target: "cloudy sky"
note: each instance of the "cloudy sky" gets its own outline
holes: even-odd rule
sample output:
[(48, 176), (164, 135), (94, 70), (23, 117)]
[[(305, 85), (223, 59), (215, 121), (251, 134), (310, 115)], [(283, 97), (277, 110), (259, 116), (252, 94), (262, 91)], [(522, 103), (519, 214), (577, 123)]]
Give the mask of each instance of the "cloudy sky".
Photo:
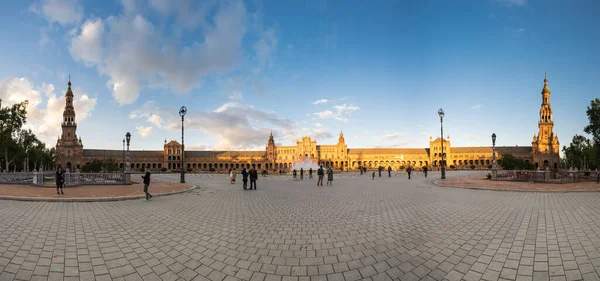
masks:
[(548, 72), (556, 131), (562, 143), (566, 143), (587, 124), (585, 109), (591, 99), (598, 97), (600, 69), (599, 1), (468, 0), (460, 1), (374, 0), (221, 1), (167, 0), (36, 0), (32, 1), (5, 1), (0, 12), (2, 47), (0, 54), (0, 97), (5, 105), (26, 99), (30, 101), (29, 127), (52, 146), (60, 133), (60, 124), (67, 82), (70, 74), (74, 92), (79, 134), (86, 148), (120, 149), (125, 132), (132, 132), (132, 149), (162, 149), (162, 141), (181, 138), (179, 107), (186, 105), (186, 147), (197, 149), (263, 149), (272, 130), (278, 144), (288, 145), (307, 134), (323, 144), (335, 143), (340, 130), (344, 131), (349, 147), (427, 147), (430, 136), (440, 135), (439, 108), (445, 109), (444, 130), (454, 146), (489, 146), (492, 131), (498, 135), (497, 145), (530, 145), (537, 126), (544, 72)]

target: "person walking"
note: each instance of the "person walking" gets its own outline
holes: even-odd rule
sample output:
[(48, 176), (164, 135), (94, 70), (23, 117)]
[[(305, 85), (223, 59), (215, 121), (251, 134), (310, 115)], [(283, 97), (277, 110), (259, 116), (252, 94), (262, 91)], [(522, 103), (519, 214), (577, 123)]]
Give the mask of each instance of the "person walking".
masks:
[(309, 169), (309, 179), (313, 179), (313, 171), (311, 166)]
[(388, 177), (391, 177), (391, 172), (392, 170), (391, 166), (388, 166)]
[(303, 168), (301, 166), (300, 173), (300, 180), (303, 180), (303, 176), (304, 172)]
[(330, 167), (327, 172), (328, 178), (328, 182), (327, 180), (328, 185), (332, 185), (333, 179), (333, 169)]
[(426, 179), (427, 177), (428, 167), (426, 166), (424, 166), (423, 168), (423, 172)]
[(255, 191), (256, 189), (256, 182), (258, 178), (258, 175), (256, 170), (254, 169), (256, 168), (252, 168), (250, 172), (250, 189), (251, 191), (253, 187)]
[(236, 178), (236, 173), (235, 169), (231, 169), (230, 172), (230, 182), (231, 184), (235, 184)]
[(247, 190), (248, 177), (249, 175), (248, 170), (247, 172), (246, 168), (243, 168), (242, 172), (243, 182), (243, 189), (246, 190)]
[(324, 170), (322, 165), (321, 165), (317, 172), (318, 178), (317, 186), (318, 184), (318, 186), (322, 186), (324, 174)]
[(381, 177), (382, 169), (383, 169), (382, 166), (379, 166), (378, 169), (379, 177)]
[(408, 166), (407, 170), (408, 176), (409, 181), (411, 178), (412, 167), (410, 166)]
[(152, 196), (149, 192), (148, 190), (150, 183), (150, 176), (151, 174), (148, 170), (143, 177), (142, 175), (144, 186), (144, 192), (146, 196), (146, 200), (148, 200), (152, 198)]
[[(58, 167), (55, 176), (56, 185), (57, 189), (57, 194), (64, 194), (63, 190), (64, 182), (64, 173), (60, 167)], [(60, 189), (60, 193), (59, 191)]]
[(375, 176), (375, 171), (373, 171), (372, 176), (372, 180), (374, 180)]
[(297, 178), (297, 171), (295, 168), (293, 171), (293, 179), (296, 180)]

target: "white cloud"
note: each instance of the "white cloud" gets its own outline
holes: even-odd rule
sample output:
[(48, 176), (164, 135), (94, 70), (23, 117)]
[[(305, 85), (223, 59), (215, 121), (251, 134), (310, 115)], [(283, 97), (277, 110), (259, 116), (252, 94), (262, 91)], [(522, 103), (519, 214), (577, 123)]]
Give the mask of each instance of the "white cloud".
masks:
[(314, 113), (314, 114), (323, 119), (329, 118), (333, 117), (334, 113), (333, 112), (329, 110), (324, 110), (326, 111), (320, 112)]
[(329, 100), (325, 99), (320, 99), (312, 103), (316, 105), (317, 104), (325, 104), (329, 102)]
[[(287, 137), (298, 132), (297, 128), (290, 120), (279, 118), (275, 113), (265, 111), (258, 109), (251, 105), (245, 105), (234, 102), (229, 102), (220, 106), (213, 111), (188, 113), (186, 116), (186, 130), (199, 130), (216, 136), (218, 143), (213, 149), (239, 149), (243, 150), (252, 149), (263, 149), (268, 139), (269, 134), (272, 130), (274, 134)], [(178, 115), (171, 114), (168, 109), (159, 107), (156, 102), (146, 102), (141, 108), (130, 113), (130, 118), (135, 119), (161, 118), (162, 128), (170, 130), (180, 130), (181, 122)]]
[(316, 122), (315, 127), (319, 128), (323, 126), (321, 123), (317, 123)]
[(479, 104), (472, 106), (472, 108), (473, 110), (477, 110), (481, 108), (483, 106), (480, 104)]
[(149, 0), (150, 7), (151, 7), (164, 17), (169, 17), (173, 16), (177, 24), (191, 30), (199, 25), (205, 24), (210, 11), (220, 2), (212, 0), (197, 1), (193, 0)]
[(504, 5), (509, 7), (516, 6), (518, 7), (523, 6), (527, 3), (527, 0), (494, 0)]
[(152, 114), (149, 118), (148, 116), (148, 121), (157, 127), (161, 127), (163, 122), (164, 122), (163, 118), (161, 116), (154, 114)]
[(259, 63), (259, 68), (262, 69), (267, 66), (272, 66), (272, 56), (275, 51), (277, 47), (278, 41), (276, 36), (276, 32), (274, 27), (270, 27), (261, 31), (261, 35), (259, 39), (255, 42), (254, 47)]
[[(170, 33), (166, 35), (150, 21), (140, 14), (124, 14), (109, 17), (102, 21), (104, 34), (96, 34), (101, 29), (97, 20), (92, 26), (87, 25), (72, 37), (71, 55), (74, 59), (82, 61), (89, 66), (94, 64), (100, 73), (109, 76), (107, 86), (112, 89), (114, 98), (122, 105), (130, 104), (137, 100), (143, 85), (151, 81), (163, 87), (168, 87), (179, 93), (185, 93), (198, 86), (201, 78), (212, 73), (224, 73), (236, 68), (242, 57), (242, 40), (246, 32), (246, 9), (242, 1), (230, 1), (219, 4), (220, 8), (210, 22), (202, 25), (204, 37), (199, 41), (185, 42)], [(153, 1), (152, 7), (169, 15), (176, 13), (176, 18), (184, 20), (185, 16), (178, 13), (182, 10), (174, 11), (175, 7), (161, 6), (164, 1)], [(274, 33), (267, 32), (267, 47), (272, 47)], [(262, 46), (258, 48), (263, 56), (265, 63), (271, 60)], [(87, 46), (96, 43), (92, 53), (87, 48), (77, 46)], [(177, 1), (180, 5), (184, 2), (194, 3), (194, 1)], [(127, 9), (133, 9), (128, 3)]]
[(78, 0), (42, 0), (42, 1), (31, 6), (29, 10), (36, 13), (41, 14), (51, 23), (56, 22), (63, 26), (73, 25), (81, 21), (84, 15), (83, 8), (80, 4)]
[(351, 113), (360, 109), (358, 106), (349, 105), (351, 106), (344, 104), (340, 106), (337, 105), (333, 107), (337, 110), (337, 114), (339, 115), (346, 114), (350, 115)]
[(136, 126), (137, 131), (140, 136), (145, 137), (149, 136), (152, 132), (152, 130), (153, 128), (149, 126), (148, 127), (140, 126)]
[(243, 97), (242, 93), (238, 91), (236, 91), (232, 92), (229, 96), (229, 99), (232, 100), (242, 100), (243, 98)]
[[(3, 101), (3, 106), (15, 104), (27, 99), (29, 103), (27, 110), (28, 111), (26, 128), (30, 128), (36, 135), (41, 140), (49, 146), (53, 146), (61, 132), (62, 115), (65, 107), (65, 99), (64, 94), (55, 95), (55, 85), (43, 83), (39, 90), (35, 88), (31, 82), (25, 78), (6, 78), (0, 82), (0, 97)], [(76, 117), (76, 121), (79, 122), (87, 118), (94, 109), (97, 102), (97, 98), (91, 98), (81, 89), (76, 87), (72, 89), (75, 97), (74, 102)], [(39, 92), (43, 92), (44, 96)]]
[(524, 32), (526, 29), (524, 28), (515, 28), (511, 31), (513, 31), (513, 33), (519, 34)]
[(397, 133), (393, 133), (375, 137), (377, 139), (382, 141), (386, 141), (393, 140), (398, 138), (403, 137), (410, 135), (410, 133), (404, 132), (401, 132)]
[(80, 35), (73, 37), (69, 50), (72, 56), (76, 60), (83, 61), (86, 66), (91, 66), (100, 63), (102, 60), (103, 54), (103, 50), (102, 46), (103, 42), (102, 37), (104, 34), (104, 25), (102, 19), (97, 19), (95, 20), (88, 20), (82, 25)]

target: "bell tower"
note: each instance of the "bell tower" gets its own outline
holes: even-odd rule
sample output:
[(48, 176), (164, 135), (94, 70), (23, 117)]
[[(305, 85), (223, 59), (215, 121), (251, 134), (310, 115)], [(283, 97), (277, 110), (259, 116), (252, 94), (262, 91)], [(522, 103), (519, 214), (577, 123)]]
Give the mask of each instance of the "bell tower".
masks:
[(560, 144), (559, 145), (558, 136), (554, 134), (553, 129), (554, 124), (550, 102), (550, 97), (551, 93), (548, 84), (548, 80), (545, 75), (543, 90), (542, 88), (542, 101), (539, 113), (538, 130), (538, 134), (534, 136), (532, 142), (533, 158), (536, 168), (547, 169), (545, 168), (554, 169), (558, 169)]
[(276, 154), (276, 148), (273, 135), (271, 131), (269, 138), (268, 143), (268, 144), (266, 148), (267, 156), (267, 169), (274, 169), (277, 155)]
[(68, 88), (65, 94), (65, 107), (63, 113), (63, 117), (61, 125), (62, 129), (62, 133), (57, 141), (56, 150), (56, 165), (68, 170), (73, 171), (79, 169), (82, 161), (83, 151), (82, 139), (77, 137), (76, 131), (77, 127), (75, 111), (73, 102), (74, 96), (71, 87), (70, 77), (69, 76)]

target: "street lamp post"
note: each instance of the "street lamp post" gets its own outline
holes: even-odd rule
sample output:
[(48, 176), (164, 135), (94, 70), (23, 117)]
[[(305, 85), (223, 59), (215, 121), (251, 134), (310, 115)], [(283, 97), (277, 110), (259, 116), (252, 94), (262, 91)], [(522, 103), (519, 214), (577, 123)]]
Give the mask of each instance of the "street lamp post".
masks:
[(130, 167), (130, 154), (129, 149), (131, 137), (131, 135), (128, 131), (126, 134), (127, 153), (126, 151), (126, 165), (125, 169), (126, 177), (126, 183), (130, 183), (131, 182)]
[(124, 173), (125, 171), (125, 147), (126, 141), (127, 140), (123, 139), (123, 144), (122, 155), (123, 171)]
[(185, 106), (182, 106), (179, 111), (179, 115), (181, 116), (182, 128), (182, 141), (181, 160), (181, 170), (180, 183), (185, 183), (185, 176), (184, 155), (184, 117), (187, 112), (187, 110)]
[(496, 135), (494, 132), (491, 137), (492, 137), (493, 146), (492, 149), (493, 147), (492, 153), (493, 151), (492, 160), (492, 178), (496, 178), (497, 173), (496, 158), (495, 149)]
[(441, 171), (441, 179), (445, 179), (445, 166), (444, 147), (443, 128), (443, 118), (445, 114), (443, 110), (443, 109), (440, 108), (438, 111), (438, 114), (440, 118), (441, 126)]

